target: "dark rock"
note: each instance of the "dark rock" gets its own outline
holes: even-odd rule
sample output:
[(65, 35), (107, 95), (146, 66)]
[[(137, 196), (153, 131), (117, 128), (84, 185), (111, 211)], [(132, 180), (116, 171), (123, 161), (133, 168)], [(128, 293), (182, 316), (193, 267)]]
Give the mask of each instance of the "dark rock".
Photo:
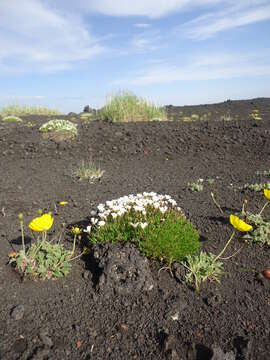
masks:
[(173, 269), (172, 267), (173, 273), (175, 277), (179, 282), (183, 283), (185, 282), (185, 278), (186, 272), (184, 266), (179, 263), (175, 262), (173, 265)]
[(133, 244), (127, 243), (123, 245), (121, 244), (108, 244), (104, 245), (95, 245), (94, 250), (94, 255), (102, 271), (98, 284), (97, 289), (105, 293), (106, 296), (110, 296), (111, 293), (125, 295), (131, 294), (134, 296), (141, 294), (142, 291), (150, 291), (154, 286), (154, 281), (152, 277), (148, 261)]
[(88, 113), (90, 112), (90, 108), (89, 105), (86, 105), (83, 110), (83, 112)]
[(236, 358), (236, 357), (233, 351), (232, 351), (225, 353), (223, 351), (219, 346), (212, 347), (213, 355), (211, 359), (212, 360), (235, 360)]
[(15, 341), (15, 344), (14, 342), (12, 349), (13, 347), (14, 352), (19, 353), (23, 353), (27, 348), (27, 343), (26, 339), (22, 338), (19, 339)]
[(222, 301), (222, 296), (218, 293), (210, 293), (205, 299), (204, 297), (204, 301), (206, 304), (207, 305), (211, 307), (215, 307), (219, 305)]
[(250, 357), (250, 352), (252, 344), (252, 341), (246, 336), (239, 336), (235, 338), (233, 344), (237, 352), (237, 359), (242, 360), (251, 360)]
[(11, 311), (10, 315), (12, 319), (17, 321), (22, 319), (24, 315), (24, 311), (25, 311), (24, 305), (19, 305), (15, 307), (11, 310)]
[(50, 348), (53, 347), (53, 343), (52, 339), (48, 336), (48, 329), (42, 329), (40, 332), (39, 336), (41, 341), (42, 341), (43, 345)]
[(82, 277), (86, 280), (88, 280), (90, 275), (90, 272), (88, 271), (84, 271), (82, 275)]
[(50, 354), (50, 350), (48, 349), (41, 348), (37, 348), (36, 350), (35, 348), (34, 354), (28, 359), (33, 360), (46, 360), (48, 359)]

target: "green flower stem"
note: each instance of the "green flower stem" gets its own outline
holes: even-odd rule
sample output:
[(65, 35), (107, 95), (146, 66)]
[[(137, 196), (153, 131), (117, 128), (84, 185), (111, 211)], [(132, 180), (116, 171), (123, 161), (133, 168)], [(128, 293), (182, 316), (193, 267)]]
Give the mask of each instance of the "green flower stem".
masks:
[(267, 201), (262, 208), (258, 215), (261, 215), (264, 210), (269, 203), (269, 201)]
[(23, 222), (24, 221), (20, 220), (21, 234), (22, 244), (23, 252), (25, 255), (25, 248), (24, 233)]
[(216, 200), (213, 192), (211, 192), (211, 194), (210, 194), (212, 199), (214, 203), (220, 211), (222, 215), (223, 213), (224, 215), (223, 209), (222, 211), (221, 207)]
[(73, 255), (75, 251), (76, 241), (77, 236), (78, 235), (74, 234), (73, 247), (72, 249), (71, 256)]
[(235, 235), (235, 230), (234, 230), (230, 238), (227, 242), (222, 251), (215, 257), (214, 261), (217, 261), (223, 254), (227, 248), (234, 237)]

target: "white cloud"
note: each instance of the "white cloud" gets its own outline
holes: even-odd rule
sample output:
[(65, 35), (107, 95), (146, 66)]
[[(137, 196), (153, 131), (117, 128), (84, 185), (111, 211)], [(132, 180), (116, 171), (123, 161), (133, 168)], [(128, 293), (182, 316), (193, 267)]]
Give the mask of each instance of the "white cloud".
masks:
[(158, 18), (179, 11), (188, 9), (192, 7), (211, 4), (220, 2), (222, 0), (153, 0), (137, 0), (133, 1), (123, 0), (98, 0), (92, 1), (78, 0), (79, 5), (89, 11), (98, 13), (110, 16), (144, 16), (150, 18)]
[(138, 53), (143, 52), (143, 53), (160, 49), (165, 46), (164, 45), (162, 41), (162, 36), (158, 30), (154, 30), (156, 31), (145, 31), (140, 33), (133, 36), (130, 42), (129, 50), (129, 53), (133, 52)]
[(102, 53), (105, 49), (100, 45), (97, 39), (92, 35), (79, 17), (45, 6), (44, 2), (37, 0), (1, 0), (0, 5), (0, 72), (8, 72), (41, 71), (55, 71), (70, 68), (74, 62), (87, 60), (98, 54)]
[(220, 32), (231, 29), (270, 19), (270, 7), (269, 0), (239, 0), (235, 2), (228, 0), (224, 2), (223, 8), (200, 16), (177, 28), (176, 32), (184, 34), (191, 39), (202, 40), (209, 38)]
[(165, 84), (184, 81), (202, 81), (222, 79), (227, 79), (256, 76), (270, 75), (270, 63), (269, 59), (270, 52), (266, 51), (265, 53), (259, 55), (255, 53), (243, 54), (242, 55), (238, 54), (214, 53), (198, 56), (188, 59), (185, 63), (177, 64), (173, 64), (164, 62), (143, 71), (132, 74), (126, 78), (115, 81), (113, 85), (121, 86), (130, 84), (136, 86), (147, 86), (157, 84)]
[(134, 24), (135, 27), (140, 28), (147, 28), (151, 27), (151, 25), (147, 23), (138, 23)]

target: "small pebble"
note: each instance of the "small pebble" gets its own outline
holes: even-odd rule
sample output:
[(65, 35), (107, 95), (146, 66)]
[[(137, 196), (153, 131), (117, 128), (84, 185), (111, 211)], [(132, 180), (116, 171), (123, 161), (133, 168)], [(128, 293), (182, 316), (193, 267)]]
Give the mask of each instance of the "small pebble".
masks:
[(24, 315), (24, 311), (25, 311), (24, 305), (17, 305), (19, 306), (15, 306), (11, 311), (10, 315), (12, 319), (17, 321), (22, 319)]

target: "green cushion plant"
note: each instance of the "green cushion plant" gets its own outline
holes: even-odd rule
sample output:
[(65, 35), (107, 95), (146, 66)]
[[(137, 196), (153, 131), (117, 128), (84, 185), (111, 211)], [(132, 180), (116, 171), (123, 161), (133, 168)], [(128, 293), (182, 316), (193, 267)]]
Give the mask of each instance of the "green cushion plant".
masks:
[(175, 261), (179, 261), (184, 259), (188, 255), (197, 254), (199, 247), (199, 235), (191, 222), (187, 220), (184, 214), (173, 199), (168, 195), (159, 195), (152, 192), (146, 193), (126, 196), (99, 205), (97, 215), (91, 218), (91, 224), (86, 230), (89, 234), (89, 239), (91, 243), (104, 242), (130, 241), (136, 244), (145, 256), (158, 260), (170, 265)]
[(11, 116), (7, 116), (3, 117), (2, 121), (8, 123), (17, 123), (22, 122), (22, 119), (16, 116), (10, 115)]
[(56, 132), (63, 131), (72, 133), (75, 137), (77, 134), (77, 125), (67, 120), (61, 119), (54, 119), (47, 122), (40, 127), (39, 130), (44, 133), (51, 132)]

